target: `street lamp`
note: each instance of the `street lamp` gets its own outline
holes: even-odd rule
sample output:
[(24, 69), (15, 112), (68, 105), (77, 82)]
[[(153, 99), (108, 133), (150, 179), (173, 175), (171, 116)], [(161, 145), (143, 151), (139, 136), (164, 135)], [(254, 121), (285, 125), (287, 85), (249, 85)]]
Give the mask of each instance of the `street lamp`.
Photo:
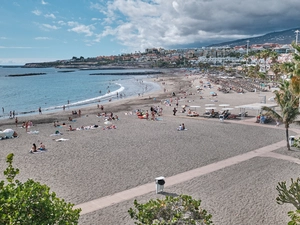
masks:
[[(298, 30), (295, 31), (296, 35), (296, 40), (295, 44), (298, 45), (298, 35), (300, 31)], [(297, 50), (295, 48), (295, 53), (297, 53)]]
[(296, 35), (296, 46), (298, 43), (298, 34), (300, 31), (298, 30), (295, 31)]
[(249, 42), (249, 40), (245, 41), (247, 42), (247, 48), (246, 53), (247, 57), (246, 61), (246, 65), (248, 65), (248, 56), (249, 58), (248, 54)]
[[(249, 42), (249, 40), (245, 41), (247, 42), (247, 49), (246, 54), (248, 55)], [(299, 32), (299, 31), (298, 30), (298, 32)]]

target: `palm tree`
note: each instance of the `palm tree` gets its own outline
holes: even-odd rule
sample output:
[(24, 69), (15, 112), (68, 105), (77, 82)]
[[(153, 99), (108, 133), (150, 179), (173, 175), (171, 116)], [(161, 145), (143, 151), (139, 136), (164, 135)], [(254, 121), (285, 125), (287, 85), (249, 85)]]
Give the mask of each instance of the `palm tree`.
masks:
[(271, 51), (267, 49), (260, 52), (261, 59), (262, 57), (264, 60), (264, 72), (267, 72), (267, 60), (270, 56), (271, 55)]
[(262, 80), (266, 80), (266, 72), (258, 72), (258, 77)]
[[(294, 94), (291, 90), (289, 81), (286, 80), (281, 83), (280, 84), (280, 90), (278, 90), (274, 91), (275, 95), (275, 100), (280, 108), (280, 112), (276, 112), (274, 109), (267, 107), (262, 107), (263, 110), (267, 111), (267, 114), (271, 116), (273, 118), (280, 121), (285, 125), (286, 133), (287, 149), (290, 150), (289, 139), (289, 130), (290, 124), (294, 123), (296, 119), (300, 114), (298, 106), (299, 102), (299, 96)], [(300, 124), (299, 122), (295, 122), (299, 124)]]
[(271, 60), (271, 63), (276, 63), (278, 58), (278, 53), (274, 51), (271, 51), (269, 56)]
[(296, 53), (294, 53), (293, 58), (293, 63), (291, 63), (290, 68), (290, 73), (291, 83), (291, 87), (295, 94), (300, 95), (300, 56), (299, 54), (300, 50), (300, 46), (296, 45), (293, 41), (292, 46), (296, 49)]
[(272, 65), (271, 68), (275, 76), (275, 81), (278, 81), (280, 77), (279, 78), (279, 74), (281, 74), (281, 69), (280, 64), (276, 63)]

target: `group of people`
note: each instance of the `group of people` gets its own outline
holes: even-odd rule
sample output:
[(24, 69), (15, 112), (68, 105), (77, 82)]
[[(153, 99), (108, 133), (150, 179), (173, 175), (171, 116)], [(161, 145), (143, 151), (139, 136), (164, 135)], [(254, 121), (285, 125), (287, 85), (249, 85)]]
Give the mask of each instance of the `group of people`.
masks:
[[(25, 128), (26, 132), (28, 132), (28, 128), (32, 127), (33, 125), (32, 121), (24, 121), (22, 124), (22, 128)], [(16, 125), (17, 127), (18, 121), (17, 117), (15, 120)]]
[[(149, 116), (149, 112), (148, 110), (144, 111), (143, 111), (139, 109), (136, 110), (136, 115), (139, 116), (137, 117), (141, 119), (154, 120), (152, 121), (156, 120), (155, 117), (156, 113), (159, 117), (162, 113), (162, 108), (160, 107), (152, 107), (151, 105), (150, 110), (150, 114)], [(148, 117), (151, 116), (150, 118)]]
[(78, 116), (77, 115), (79, 116), (77, 117), (81, 117), (81, 110), (79, 108), (78, 113), (76, 110), (72, 111), (72, 115)]
[(38, 148), (34, 142), (30, 151), (30, 153), (38, 152), (38, 150), (45, 151), (43, 150), (47, 150), (46, 149), (45, 145), (41, 142), (39, 147)]
[(182, 125), (181, 123), (177, 129), (179, 131), (181, 131), (186, 130), (185, 125), (183, 122)]

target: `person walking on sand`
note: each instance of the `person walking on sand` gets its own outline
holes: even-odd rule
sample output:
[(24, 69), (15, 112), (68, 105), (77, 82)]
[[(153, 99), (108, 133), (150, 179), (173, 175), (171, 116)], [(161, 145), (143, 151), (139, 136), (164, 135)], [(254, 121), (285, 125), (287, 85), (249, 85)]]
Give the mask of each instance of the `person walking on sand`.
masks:
[(18, 122), (18, 117), (15, 117), (15, 122), (17, 128)]
[(174, 107), (173, 112), (174, 117), (175, 116), (177, 111), (176, 107)]
[(27, 121), (26, 120), (25, 125), (26, 132), (28, 132), (29, 121)]
[(42, 111), (40, 106), (38, 110), (40, 115), (41, 113), (42, 115)]

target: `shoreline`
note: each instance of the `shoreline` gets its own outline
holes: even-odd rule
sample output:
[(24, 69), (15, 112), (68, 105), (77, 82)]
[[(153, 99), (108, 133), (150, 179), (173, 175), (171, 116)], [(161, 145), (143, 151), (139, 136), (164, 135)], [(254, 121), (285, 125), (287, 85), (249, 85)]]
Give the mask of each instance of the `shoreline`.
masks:
[[(130, 96), (122, 98), (114, 98), (110, 103), (108, 100), (99, 102), (98, 101), (82, 105), (75, 105), (70, 104), (70, 108), (66, 103), (66, 109), (64, 112), (61, 106), (59, 109), (43, 111), (43, 113), (39, 114), (38, 110), (33, 111), (29, 113), (18, 114), (14, 117), (18, 117), (19, 121), (23, 121), (29, 120), (35, 123), (51, 123), (57, 120), (66, 120), (71, 114), (72, 110), (81, 110), (83, 114), (95, 114), (100, 111), (97, 107), (97, 104), (110, 107), (110, 111), (120, 112), (125, 108), (121, 106), (127, 104), (126, 111), (132, 111), (135, 109), (132, 107), (142, 104), (148, 104), (152, 102), (154, 97), (158, 99), (168, 95), (167, 93), (163, 93), (163, 86), (159, 80), (163, 78), (167, 78), (174, 75), (165, 74), (158, 78), (145, 78), (144, 82), (153, 83), (160, 86), (159, 87), (158, 91), (155, 87), (153, 91), (145, 92), (143, 96)], [(6, 117), (0, 116), (0, 125), (11, 125), (15, 124), (14, 118), (8, 118), (6, 114)], [(156, 104), (161, 104), (158, 100)]]
[[(43, 113), (45, 114), (54, 113), (58, 112), (63, 109), (63, 105), (67, 108), (71, 108), (75, 110), (80, 108), (91, 107), (95, 104), (106, 104), (110, 101), (108, 100), (114, 101), (118, 101), (124, 98), (128, 98), (134, 95), (132, 93), (127, 96), (128, 95), (124, 96), (131, 90), (131, 88), (122, 86), (122, 84), (118, 83), (117, 84), (115, 79), (109, 82), (112, 82), (118, 86), (119, 86), (119, 88), (115, 90), (105, 94), (90, 98), (81, 100), (67, 104), (50, 106), (51, 107), (46, 107), (42, 108)], [(161, 89), (161, 86), (158, 87), (157, 82), (153, 81), (154, 77), (150, 77), (147, 75), (133, 75), (131, 79), (136, 81), (137, 77), (140, 81), (141, 77), (145, 81), (144, 83), (148, 82), (149, 87), (148, 91), (144, 92), (145, 95), (154, 91), (159, 88)], [(38, 114), (38, 106), (37, 109), (35, 109), (27, 111), (17, 111), (15, 112), (15, 116), (19, 117), (30, 116), (34, 116)], [(4, 114), (0, 114), (0, 121), (4, 119), (11, 119), (13, 118), (9, 118), (9, 111)], [(160, 75), (165, 76), (165, 73)], [(117, 97), (117, 94), (121, 96)]]

